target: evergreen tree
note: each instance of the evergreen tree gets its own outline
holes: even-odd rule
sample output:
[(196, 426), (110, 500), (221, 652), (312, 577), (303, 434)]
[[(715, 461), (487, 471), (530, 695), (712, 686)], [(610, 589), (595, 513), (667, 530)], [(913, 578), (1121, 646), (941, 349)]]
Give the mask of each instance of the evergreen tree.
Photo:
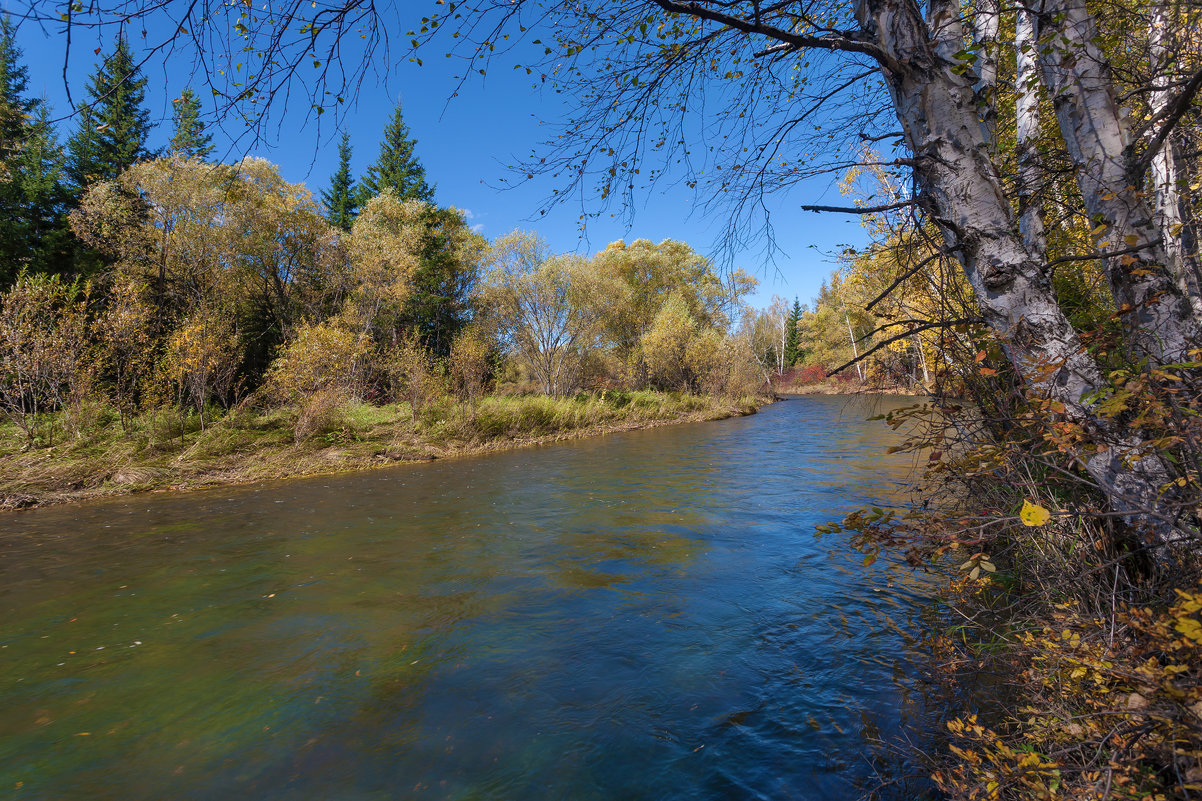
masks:
[(398, 103), (384, 132), (378, 160), (369, 168), (360, 182), (359, 199), (360, 205), (386, 189), (392, 189), (402, 200), (419, 200), (433, 204), (435, 187), (427, 183), (425, 170), (414, 153), (416, 142), (410, 135), (408, 127), (403, 120), (401, 107)]
[(22, 268), (37, 272), (64, 270), (69, 267), (69, 234), (66, 223), (66, 193), (62, 183), (63, 155), (48, 119), (47, 107), (42, 100), (26, 97), (27, 69), (21, 61), (22, 54), (15, 42), (15, 28), (6, 14), (0, 21), (0, 287), (10, 286)]
[(205, 126), (200, 117), (200, 102), (191, 88), (185, 88), (178, 99), (173, 101), (173, 135), (169, 143), (169, 153), (173, 155), (204, 160), (210, 156), (214, 149), (211, 143), (211, 136), (205, 132)]
[(31, 120), (39, 110), (42, 101), (26, 96), (28, 80), (27, 67), (21, 63), (22, 53), (15, 42), (15, 28), (9, 15), (5, 14), (0, 20), (0, 157), (6, 161), (14, 153), (20, 149), (29, 132)]
[(339, 155), (338, 169), (332, 177), (330, 189), (322, 191), (321, 198), (327, 209), (327, 217), (330, 223), (344, 231), (349, 231), (358, 212), (359, 205), (358, 191), (351, 174), (350, 162), (352, 150), (348, 133), (343, 132), (338, 151)]
[(419, 251), (419, 265), (412, 277), (412, 293), (405, 304), (400, 321), (401, 325), (416, 332), (423, 346), (434, 355), (441, 358), (449, 354), (455, 337), (472, 318), (471, 296), (479, 277), (477, 263), (464, 255), (472, 248), (464, 247), (468, 240), (479, 237), (470, 231), (461, 212), (454, 209), (431, 208), (423, 217), (424, 230)]
[(72, 237), (67, 220), (70, 197), (65, 182), (65, 155), (49, 120), (49, 110), (45, 104), (39, 104), (37, 115), (31, 122), (23, 148), (13, 161), (16, 205), (24, 212), (18, 217), (15, 243), (19, 242), (20, 260), (32, 270), (39, 272), (71, 272)]
[(802, 315), (802, 306), (796, 298), (788, 317), (785, 346), (785, 365), (786, 369), (796, 364), (800, 359), (798, 323)]
[(113, 53), (107, 56), (87, 86), (91, 100), (78, 110), (78, 130), (68, 144), (68, 175), (77, 193), (95, 182), (113, 179), (132, 164), (152, 156), (145, 146), (150, 128), (149, 113), (143, 106), (146, 79), (142, 76), (124, 36), (119, 36)]

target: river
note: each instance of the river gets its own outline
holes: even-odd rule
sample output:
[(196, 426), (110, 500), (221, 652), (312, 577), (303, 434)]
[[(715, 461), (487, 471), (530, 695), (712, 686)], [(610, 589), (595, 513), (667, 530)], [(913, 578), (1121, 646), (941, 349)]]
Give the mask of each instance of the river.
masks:
[(912, 457), (884, 454), (897, 435), (866, 416), (910, 401), (886, 398), (805, 397), (776, 403), (747, 418), (660, 428), (443, 462), (175, 495), (160, 494), (5, 514), (0, 524), (0, 796), (24, 799), (657, 799), (851, 799), (874, 775), (866, 740), (899, 734), (922, 708), (923, 684), (914, 674), (913, 619), (930, 607), (926, 579), (883, 558), (867, 569), (839, 535), (815, 539), (813, 528), (865, 505), (900, 504)]

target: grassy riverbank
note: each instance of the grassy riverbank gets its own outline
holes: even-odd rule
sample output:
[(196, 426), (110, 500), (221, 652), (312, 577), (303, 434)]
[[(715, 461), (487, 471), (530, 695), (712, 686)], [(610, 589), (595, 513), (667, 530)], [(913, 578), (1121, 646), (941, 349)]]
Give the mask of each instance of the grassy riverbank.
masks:
[(375, 405), (350, 403), (326, 411), (304, 436), (298, 438), (296, 409), (235, 409), (202, 425), (198, 415), (183, 416), (167, 411), (135, 417), (124, 431), (114, 411), (96, 408), (76, 435), (60, 430), (45, 447), (28, 447), (24, 433), (11, 424), (0, 426), (0, 508), (15, 508), (158, 490), (177, 490), (377, 467), (404, 461), (421, 461), (682, 422), (713, 420), (753, 413), (763, 400), (638, 391), (585, 394), (559, 399), (536, 396), (488, 396), (473, 406), (444, 399), (413, 415), (407, 404)]

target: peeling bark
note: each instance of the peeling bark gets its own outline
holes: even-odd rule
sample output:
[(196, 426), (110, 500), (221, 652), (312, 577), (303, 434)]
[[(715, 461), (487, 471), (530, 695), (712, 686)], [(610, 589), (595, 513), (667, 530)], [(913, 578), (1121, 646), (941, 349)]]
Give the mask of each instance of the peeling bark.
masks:
[(999, 0), (977, 0), (973, 20), (974, 33), (978, 47), (975, 65), (978, 78), (974, 88), (986, 140), (992, 150), (996, 150), (997, 144), (996, 138), (998, 118), (997, 103), (997, 90), (1001, 12)]
[(1024, 242), (1033, 255), (1046, 262), (1046, 243), (1042, 210), (1037, 191), (1042, 174), (1037, 146), (1040, 124), (1039, 90), (1040, 84), (1036, 63), (1035, 19), (1029, 11), (1021, 7), (1017, 10), (1016, 25), (1016, 128), (1018, 172), (1017, 188), (1018, 224)]
[[(1154, 155), (1150, 164), (1155, 195), (1156, 222), (1161, 234), (1169, 267), (1178, 287), (1188, 300), (1196, 318), (1202, 319), (1202, 281), (1199, 277), (1196, 257), (1183, 246), (1186, 217), (1183, 213), (1177, 166), (1177, 147), (1171, 136)], [(1153, 6), (1149, 33), (1150, 63), (1153, 90), (1150, 95), (1150, 113), (1154, 118), (1162, 115), (1168, 110), (1172, 97), (1170, 89), (1172, 59), (1172, 49), (1169, 43), (1170, 10), (1166, 3), (1158, 3)]]
[(873, 34), (888, 57), (883, 72), (907, 141), (916, 157), (921, 202), (938, 225), (972, 285), (984, 318), (1000, 339), (1016, 369), (1034, 391), (1063, 405), (1065, 416), (1079, 425), (1096, 447), (1078, 451), (1077, 460), (1100, 486), (1114, 510), (1156, 542), (1162, 540), (1172, 528), (1159, 512), (1160, 489), (1168, 479), (1163, 462), (1136, 438), (1119, 436), (1110, 422), (1099, 418), (1092, 410), (1092, 398), (1106, 383), (1056, 300), (1043, 261), (1024, 243), (985, 142), (972, 85), (936, 53), (914, 0), (857, 0), (857, 16), (863, 28)]
[(1103, 259), (1110, 286), (1137, 354), (1161, 364), (1185, 360), (1199, 333), (1190, 306), (1167, 268), (1168, 258), (1152, 213), (1136, 189), (1139, 180), (1133, 173), (1136, 163), (1127, 120), (1118, 107), (1105, 58), (1095, 43), (1097, 30), (1083, 0), (1035, 0), (1034, 8), (1038, 21), (1039, 61), (1043, 79), (1052, 97), (1062, 135), (1073, 163), (1086, 210), (1097, 229), (1101, 251), (1115, 254)]

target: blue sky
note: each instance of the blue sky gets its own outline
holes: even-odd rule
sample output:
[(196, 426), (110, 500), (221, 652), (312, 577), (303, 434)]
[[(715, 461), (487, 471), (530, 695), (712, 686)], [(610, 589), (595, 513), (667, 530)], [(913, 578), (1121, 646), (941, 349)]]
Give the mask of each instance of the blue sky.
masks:
[[(629, 217), (617, 208), (588, 221), (585, 235), (580, 234), (580, 203), (566, 203), (540, 216), (544, 198), (558, 185), (547, 175), (511, 189), (500, 188), (517, 177), (507, 167), (532, 153), (569, 109), (561, 96), (535, 89), (523, 70), (492, 69), (486, 77), (469, 80), (455, 94), (457, 60), (428, 57), (422, 67), (398, 57), (399, 66), (365, 75), (359, 95), (342, 120), (352, 139), (354, 172), (359, 173), (376, 157), (379, 138), (396, 100), (402, 100), (405, 119), (418, 143), (417, 152), (437, 190), (437, 202), (466, 210), (480, 233), (492, 239), (516, 228), (538, 231), (556, 251), (590, 254), (616, 239), (683, 239), (701, 253), (711, 253), (724, 222), (722, 215), (697, 209), (693, 190), (667, 185), (640, 192)], [(802, 203), (845, 204), (829, 178), (805, 182), (778, 199), (773, 212), (780, 252), (771, 265), (757, 249), (737, 254), (733, 262), (761, 280), (752, 305), (765, 306), (774, 294), (807, 302), (834, 266), (831, 255), (846, 245), (864, 245), (867, 236), (851, 216), (807, 213), (796, 209)], [(278, 164), (286, 179), (304, 183), (316, 193), (326, 185), (336, 166), (339, 129), (330, 115), (306, 120), (309, 105), (296, 95), (290, 105), (276, 103), (265, 138), (249, 143), (243, 128), (227, 123), (223, 130), (213, 130), (220, 157), (228, 160), (255, 154)], [(65, 37), (25, 24), (17, 34), (30, 74), (30, 92), (46, 96), (58, 118), (70, 112), (63, 80)], [(151, 144), (162, 145), (170, 134), (170, 100), (190, 83), (190, 59), (177, 56), (167, 61), (150, 57), (146, 64), (148, 106), (158, 125)], [(95, 67), (94, 49), (112, 50), (111, 32), (100, 39), (91, 31), (75, 30), (67, 73), (72, 98), (78, 103), (85, 95), (84, 83)], [(60, 139), (65, 140), (74, 127), (73, 119), (59, 122)], [(130, 42), (137, 54), (141, 43), (135, 35)]]

